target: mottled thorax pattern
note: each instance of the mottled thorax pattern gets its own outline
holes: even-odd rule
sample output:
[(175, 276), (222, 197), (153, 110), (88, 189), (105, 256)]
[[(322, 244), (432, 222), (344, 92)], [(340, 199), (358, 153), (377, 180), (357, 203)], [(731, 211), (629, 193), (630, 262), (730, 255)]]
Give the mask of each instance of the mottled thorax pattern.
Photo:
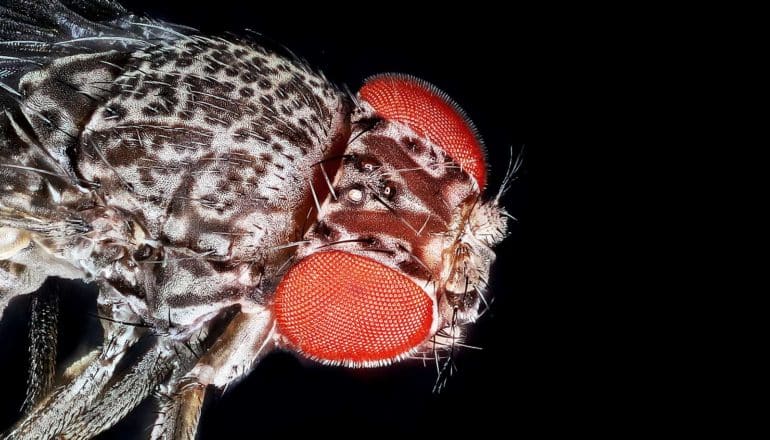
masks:
[(200, 316), (200, 307), (218, 307), (223, 302), (239, 302), (245, 295), (258, 302), (263, 282), (270, 283), (287, 256), (278, 246), (301, 238), (313, 201), (308, 188), (320, 175), (320, 167), (312, 166), (332, 154), (338, 154), (347, 134), (346, 104), (334, 87), (303, 65), (259, 47), (200, 37), (190, 37), (173, 44), (135, 53), (111, 86), (111, 98), (98, 108), (79, 141), (78, 172), (83, 179), (100, 183), (105, 203), (127, 212), (141, 227), (150, 247), (162, 246), (164, 264), (160, 265), (150, 250), (129, 284), (126, 275), (114, 280), (119, 289), (145, 292), (150, 315), (180, 323), (189, 322), (182, 312), (187, 306)]

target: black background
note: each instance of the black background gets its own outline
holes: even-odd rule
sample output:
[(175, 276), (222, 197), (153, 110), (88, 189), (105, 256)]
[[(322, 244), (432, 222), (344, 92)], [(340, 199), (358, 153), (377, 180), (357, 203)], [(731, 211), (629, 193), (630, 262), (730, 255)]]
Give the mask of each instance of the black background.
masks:
[[(511, 225), (511, 235), (500, 247), (490, 286), (495, 299), (492, 310), (473, 328), (469, 343), (483, 347), (482, 351), (464, 350), (457, 358), (459, 370), (439, 396), (431, 392), (436, 375), (435, 367), (408, 362), (386, 368), (355, 370), (317, 366), (288, 354), (274, 354), (261, 363), (247, 378), (224, 393), (212, 392), (205, 405), (198, 438), (271, 438), (302, 433), (343, 437), (407, 435), (506, 435), (524, 430), (543, 434), (584, 422), (569, 415), (586, 398), (584, 385), (574, 388), (583, 367), (584, 344), (575, 333), (563, 292), (548, 288), (560, 274), (543, 270), (543, 253), (558, 261), (558, 251), (535, 246), (534, 178), (545, 161), (546, 146), (575, 128), (564, 115), (578, 110), (572, 98), (588, 56), (579, 26), (562, 27), (566, 18), (474, 4), (461, 7), (384, 3), (343, 6), (323, 4), (307, 7), (289, 2), (268, 7), (259, 2), (220, 0), (202, 5), (179, 1), (124, 1), (132, 10), (213, 33), (249, 28), (283, 44), (324, 72), (330, 80), (356, 91), (366, 77), (383, 72), (402, 72), (419, 76), (441, 87), (467, 111), (487, 143), (490, 170), (489, 191), (496, 192), (513, 148), (514, 155), (526, 144), (523, 170), (503, 203), (519, 221)], [(28, 297), (15, 300), (0, 324), (0, 376), (6, 380), (0, 399), (0, 431), (17, 419), (24, 392)], [(45, 286), (60, 289), (63, 293), (60, 358), (69, 359), (83, 344), (80, 338), (98, 323), (87, 315), (95, 294), (73, 283), (51, 281)], [(98, 438), (103, 439), (144, 438), (152, 421), (149, 404)]]

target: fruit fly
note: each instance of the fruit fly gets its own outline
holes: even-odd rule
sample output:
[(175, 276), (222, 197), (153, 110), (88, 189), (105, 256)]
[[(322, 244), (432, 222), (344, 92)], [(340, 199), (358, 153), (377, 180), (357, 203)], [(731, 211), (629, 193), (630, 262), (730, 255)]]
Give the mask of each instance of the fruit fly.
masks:
[(0, 9), (0, 229), (0, 314), (14, 296), (35, 292), (48, 276), (79, 279), (98, 285), (97, 311), (103, 330), (103, 344), (55, 376), (56, 298), (35, 293), (31, 320), (31, 370), (23, 417), (6, 433), (7, 439), (90, 438), (111, 427), (151, 395), (158, 397), (160, 409), (150, 435), (153, 439), (194, 438), (206, 389), (224, 388), (245, 375), (265, 356), (275, 350), (289, 351), (324, 364), (374, 368), (412, 357), (439, 356), (463, 340), (463, 327), (476, 320), (485, 297), (495, 247), (506, 235), (508, 216), (499, 202), (520, 162), (512, 163), (499, 192), (486, 197), (487, 166), (481, 137), (461, 108), (435, 86), (409, 75), (385, 74), (369, 78), (355, 94), (340, 89), (296, 57), (251, 38), (202, 36), (193, 29), (135, 16), (110, 0), (72, 2), (12, 0)]

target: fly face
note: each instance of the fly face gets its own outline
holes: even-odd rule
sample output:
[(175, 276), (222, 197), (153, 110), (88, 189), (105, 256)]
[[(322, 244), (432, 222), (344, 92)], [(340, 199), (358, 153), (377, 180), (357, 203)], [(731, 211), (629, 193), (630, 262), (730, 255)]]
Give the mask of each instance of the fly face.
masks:
[(491, 248), (505, 236), (506, 223), (503, 212), (494, 201), (482, 202), (481, 185), (487, 180), (482, 145), (463, 112), (435, 87), (409, 76), (385, 75), (367, 81), (359, 94), (360, 101), (352, 119), (352, 135), (333, 183), (329, 184), (329, 195), (320, 207), (319, 219), (296, 254), (299, 262), (278, 285), (275, 303), (278, 328), (288, 346), (320, 361), (356, 366), (379, 366), (423, 351), (450, 346), (462, 336), (458, 326), (476, 320), (494, 255)]

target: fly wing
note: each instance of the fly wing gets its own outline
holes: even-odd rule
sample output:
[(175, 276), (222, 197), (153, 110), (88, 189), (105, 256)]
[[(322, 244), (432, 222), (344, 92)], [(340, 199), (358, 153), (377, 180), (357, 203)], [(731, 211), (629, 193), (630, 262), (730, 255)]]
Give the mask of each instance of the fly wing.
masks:
[(157, 43), (177, 37), (192, 30), (187, 28), (132, 14), (115, 1), (108, 0), (4, 0), (0, 4), (0, 80), (9, 84), (16, 82), (24, 74), (63, 56), (85, 53), (103, 52), (109, 50), (126, 51), (144, 46), (149, 42)]

